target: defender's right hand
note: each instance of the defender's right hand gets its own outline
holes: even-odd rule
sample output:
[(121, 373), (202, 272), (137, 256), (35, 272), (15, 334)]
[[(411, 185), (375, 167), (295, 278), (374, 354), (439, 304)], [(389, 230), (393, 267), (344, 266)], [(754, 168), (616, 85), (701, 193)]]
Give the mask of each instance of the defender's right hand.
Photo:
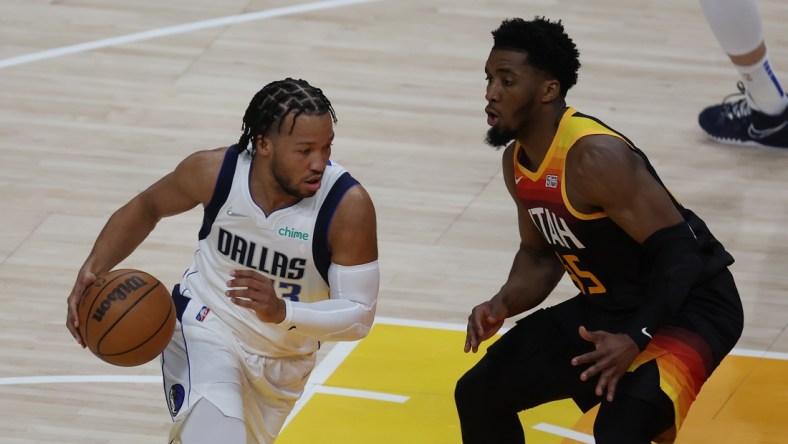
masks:
[(67, 318), (66, 325), (71, 334), (78, 343), (85, 349), (86, 345), (81, 337), (78, 329), (79, 325), (78, 310), (79, 303), (88, 287), (97, 279), (94, 273), (87, 271), (83, 272), (81, 271), (67, 300)]
[(473, 309), (468, 319), (465, 347), (464, 350), (466, 353), (470, 351), (476, 353), (480, 344), (494, 335), (502, 326), (507, 316), (509, 310), (501, 303), (494, 298), (492, 300), (479, 304)]

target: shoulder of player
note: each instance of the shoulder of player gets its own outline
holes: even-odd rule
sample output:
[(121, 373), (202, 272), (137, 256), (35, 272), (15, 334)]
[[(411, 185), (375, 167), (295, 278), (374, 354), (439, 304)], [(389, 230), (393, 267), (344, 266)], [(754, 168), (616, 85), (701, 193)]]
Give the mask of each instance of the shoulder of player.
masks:
[(615, 136), (598, 134), (583, 137), (576, 141), (568, 153), (566, 163), (566, 169), (577, 180), (588, 179), (592, 180), (613, 175), (619, 175), (631, 172), (637, 161), (637, 156), (625, 141)]
[(638, 157), (625, 141), (614, 136), (606, 135), (591, 135), (579, 139), (568, 153), (565, 170), (567, 188), (573, 190), (577, 196), (588, 205), (604, 207), (626, 196), (636, 192), (636, 178), (639, 168), (643, 165), (638, 163)]
[(179, 187), (187, 194), (206, 204), (210, 199), (227, 150), (232, 148), (225, 147), (220, 148), (196, 151), (185, 158), (179, 163), (172, 175)]
[(360, 184), (356, 184), (346, 191), (335, 212), (330, 227), (328, 243), (332, 253), (332, 262), (344, 265), (354, 265), (367, 263), (377, 259), (377, 224), (375, 210), (370, 196)]
[(226, 153), (229, 147), (210, 149), (197, 151), (187, 156), (178, 166), (178, 168), (189, 170), (191, 172), (197, 172), (195, 171), (205, 172), (205, 170), (215, 169), (217, 173), (221, 166)]
[(370, 213), (373, 217), (375, 212), (373, 203), (371, 197), (361, 184), (356, 184), (349, 188), (345, 193), (337, 209), (337, 215), (355, 217), (363, 215), (365, 213)]

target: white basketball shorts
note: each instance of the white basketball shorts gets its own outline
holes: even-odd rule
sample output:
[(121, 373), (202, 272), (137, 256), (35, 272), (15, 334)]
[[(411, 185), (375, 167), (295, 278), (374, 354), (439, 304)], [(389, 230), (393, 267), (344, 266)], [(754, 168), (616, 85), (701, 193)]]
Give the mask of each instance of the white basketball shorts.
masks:
[(161, 356), (165, 395), (174, 424), (170, 434), (170, 442), (180, 442), (180, 429), (190, 409), (200, 398), (205, 398), (217, 407), (224, 415), (240, 419), (245, 422), (247, 431), (247, 443), (273, 443), (295, 403), (302, 394), (308, 378), (315, 364), (315, 353), (290, 357), (271, 358), (249, 353), (243, 350), (237, 339), (218, 317), (197, 298), (191, 298), (175, 328), (174, 336)]

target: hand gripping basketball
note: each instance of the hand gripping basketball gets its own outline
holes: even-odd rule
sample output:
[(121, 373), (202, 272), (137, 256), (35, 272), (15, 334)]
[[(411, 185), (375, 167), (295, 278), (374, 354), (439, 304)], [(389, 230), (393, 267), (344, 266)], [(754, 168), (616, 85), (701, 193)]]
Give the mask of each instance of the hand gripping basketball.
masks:
[(79, 333), (87, 347), (99, 358), (109, 363), (120, 366), (136, 366), (149, 362), (160, 354), (168, 344), (174, 331), (175, 323), (175, 308), (170, 294), (159, 280), (147, 273), (132, 269), (116, 269), (98, 278), (86, 290), (78, 305)]

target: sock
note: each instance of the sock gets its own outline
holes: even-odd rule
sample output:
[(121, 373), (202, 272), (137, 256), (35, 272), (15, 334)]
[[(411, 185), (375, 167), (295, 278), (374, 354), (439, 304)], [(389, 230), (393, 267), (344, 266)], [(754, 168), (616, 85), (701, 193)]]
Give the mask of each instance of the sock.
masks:
[(768, 53), (757, 63), (750, 66), (736, 66), (741, 76), (746, 89), (748, 102), (751, 107), (766, 114), (773, 115), (778, 115), (783, 113), (788, 105), (788, 99), (775, 74), (769, 62)]

